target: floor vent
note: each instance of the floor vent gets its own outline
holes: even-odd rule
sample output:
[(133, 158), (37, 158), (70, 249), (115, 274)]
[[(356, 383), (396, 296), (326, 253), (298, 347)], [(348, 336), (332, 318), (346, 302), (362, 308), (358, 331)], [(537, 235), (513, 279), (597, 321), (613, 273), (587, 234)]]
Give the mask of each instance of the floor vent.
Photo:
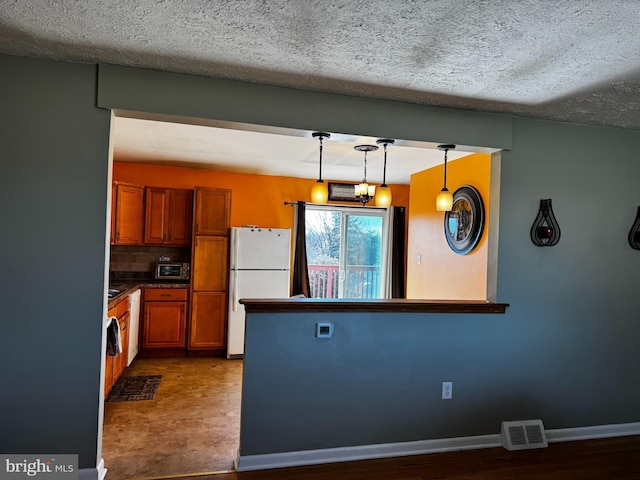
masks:
[(501, 433), (502, 444), (505, 449), (510, 450), (518, 450), (540, 448), (544, 448), (548, 446), (542, 420), (525, 420), (521, 421), (502, 422)]

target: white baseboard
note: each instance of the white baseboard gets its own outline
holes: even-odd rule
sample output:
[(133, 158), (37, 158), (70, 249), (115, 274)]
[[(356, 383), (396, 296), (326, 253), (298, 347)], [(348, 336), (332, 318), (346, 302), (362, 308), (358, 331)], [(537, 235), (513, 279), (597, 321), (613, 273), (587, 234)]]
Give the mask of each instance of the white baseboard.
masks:
[[(313, 450), (241, 456), (239, 452), (235, 464), (236, 472), (280, 468), (296, 466), (343, 462), (368, 459), (393, 457), (497, 447), (501, 447), (501, 438), (499, 434), (477, 436), (382, 444)], [(595, 426), (550, 430), (545, 431), (549, 443), (633, 435), (640, 435), (640, 422), (634, 423)]]
[(546, 430), (546, 434), (548, 442), (558, 442), (582, 440), (635, 435), (640, 435), (640, 421), (634, 423), (603, 425), (562, 429)]
[(414, 455), (439, 452), (496, 447), (501, 445), (500, 436), (496, 434), (468, 437), (382, 444), (313, 450), (244, 456), (239, 455), (236, 461), (236, 471), (245, 471), (339, 462), (379, 458)]
[(96, 468), (91, 468), (79, 469), (78, 480), (104, 480), (107, 470), (104, 465), (104, 459), (101, 459)]

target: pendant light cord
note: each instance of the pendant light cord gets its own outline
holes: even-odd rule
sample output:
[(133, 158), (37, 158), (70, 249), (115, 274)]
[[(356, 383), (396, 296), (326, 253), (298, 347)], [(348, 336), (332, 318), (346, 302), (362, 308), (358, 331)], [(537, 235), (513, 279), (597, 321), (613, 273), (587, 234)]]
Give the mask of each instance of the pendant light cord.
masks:
[(384, 146), (384, 156), (383, 175), (383, 180), (382, 185), (385, 186), (386, 186), (386, 174), (387, 154), (387, 143), (385, 143)]
[(366, 179), (367, 173), (367, 151), (365, 151), (364, 164), (364, 176), (363, 183), (367, 183)]
[(444, 184), (443, 188), (446, 189), (447, 177), (447, 159), (448, 149), (445, 149), (444, 166)]
[(321, 181), (322, 179), (322, 162), (323, 142), (323, 138), (321, 135), (319, 138), (320, 143), (319, 152), (320, 156), (319, 167), (319, 179), (317, 180)]

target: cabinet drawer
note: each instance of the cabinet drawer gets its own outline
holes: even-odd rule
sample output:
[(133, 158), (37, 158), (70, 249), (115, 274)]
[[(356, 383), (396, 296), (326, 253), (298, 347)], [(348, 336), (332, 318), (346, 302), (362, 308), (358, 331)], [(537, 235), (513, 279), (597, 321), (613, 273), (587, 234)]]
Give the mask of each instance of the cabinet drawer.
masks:
[(187, 288), (151, 288), (144, 290), (144, 301), (187, 301)]

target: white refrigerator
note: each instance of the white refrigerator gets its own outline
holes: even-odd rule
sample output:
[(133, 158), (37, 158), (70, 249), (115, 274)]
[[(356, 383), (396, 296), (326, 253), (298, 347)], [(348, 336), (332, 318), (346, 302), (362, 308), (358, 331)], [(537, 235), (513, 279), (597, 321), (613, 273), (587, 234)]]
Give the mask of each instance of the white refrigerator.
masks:
[(245, 314), (244, 306), (239, 303), (239, 299), (262, 298), (288, 298), (290, 294), (290, 267), (291, 233), (289, 229), (248, 227), (232, 227), (230, 233), (230, 259), (227, 358), (241, 358), (244, 354)]

